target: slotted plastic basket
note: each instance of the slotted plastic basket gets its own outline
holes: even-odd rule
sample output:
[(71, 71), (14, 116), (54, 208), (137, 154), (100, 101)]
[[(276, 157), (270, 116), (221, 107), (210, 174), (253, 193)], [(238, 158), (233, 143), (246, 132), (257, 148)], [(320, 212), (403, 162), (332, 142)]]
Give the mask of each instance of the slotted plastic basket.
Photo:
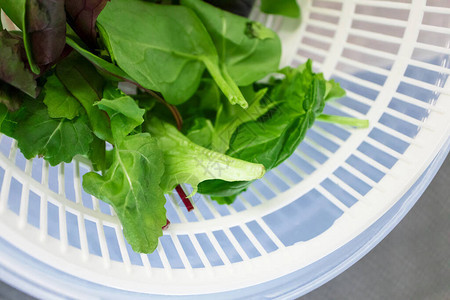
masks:
[(40, 159), (26, 161), (12, 140), (4, 136), (0, 140), (0, 279), (33, 295), (47, 299), (69, 297), (73, 298), (132, 299), (167, 297), (232, 299), (237, 298), (292, 298), (308, 292), (339, 274), (375, 246), (402, 218), (422, 193), (448, 153), (450, 146), (450, 2), (446, 0), (400, 0), (392, 1), (358, 0), (301, 1), (303, 21), (263, 15), (255, 8), (250, 17), (278, 30), (284, 45), (283, 64), (296, 66), (312, 57), (316, 70), (336, 80), (347, 90), (347, 97), (327, 105), (326, 113), (370, 119), (370, 129), (359, 130), (317, 122), (291, 158), (257, 182), (231, 206), (219, 206), (198, 195), (194, 198), (196, 209), (189, 213), (179, 207), (177, 195), (167, 195), (167, 209), (172, 225), (164, 234), (156, 252), (147, 256), (134, 253), (124, 239), (118, 220), (110, 208), (82, 191), (81, 178), (90, 168), (80, 160), (54, 168)]

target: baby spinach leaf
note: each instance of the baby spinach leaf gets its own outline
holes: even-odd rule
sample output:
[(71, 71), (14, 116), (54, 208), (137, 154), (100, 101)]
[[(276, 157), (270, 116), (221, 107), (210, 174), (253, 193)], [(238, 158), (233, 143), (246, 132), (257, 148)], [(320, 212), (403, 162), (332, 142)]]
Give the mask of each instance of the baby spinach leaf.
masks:
[(103, 92), (104, 82), (102, 77), (98, 74), (93, 66), (87, 61), (78, 55), (71, 55), (56, 66), (56, 74), (66, 88), (81, 104), (84, 108), (87, 114), (95, 135), (101, 139), (111, 142), (112, 140), (112, 136), (110, 124), (107, 114), (94, 105), (95, 102), (100, 101), (103, 97)]
[(222, 91), (233, 104), (237, 103), (245, 108), (247, 103), (233, 80), (222, 73), (215, 47), (203, 25), (194, 13), (186, 7), (161, 5), (135, 0), (117, 0), (109, 3), (99, 16), (97, 23), (101, 38), (109, 51), (113, 61), (143, 87), (161, 92), (167, 101), (172, 104), (181, 104), (190, 98), (198, 88), (205, 66)]
[(296, 18), (300, 17), (300, 8), (298, 5), (297, 0), (261, 0), (261, 6), (260, 8), (262, 12), (269, 14), (274, 14), (281, 15), (289, 17)]
[(89, 145), (92, 141), (92, 133), (84, 116), (72, 120), (68, 120), (64, 118), (58, 119), (54, 119), (49, 116), (45, 105), (41, 103), (30, 104), (30, 101), (25, 101), (23, 105), (27, 107), (29, 113), (25, 120), (18, 122), (12, 137), (18, 141), (18, 146), (25, 157), (29, 160), (37, 155), (42, 156), (53, 166), (63, 162), (70, 163), (75, 155), (79, 154), (83, 155), (88, 153), (89, 149)]
[(82, 56), (89, 61), (96, 67), (99, 72), (104, 73), (109, 80), (132, 80), (126, 73), (117, 66), (97, 56), (88, 50), (87, 50), (81, 46), (79, 40), (77, 43), (77, 38), (72, 35), (67, 35), (66, 40), (67, 44), (70, 46)]
[(281, 54), (281, 43), (277, 35), (273, 31), (258, 24), (260, 30), (265, 34), (261, 37), (250, 36), (246, 34), (249, 21), (247, 18), (241, 17), (214, 7), (200, 0), (182, 0), (181, 4), (194, 10), (205, 26), (213, 41), (217, 50), (222, 71), (224, 75), (231, 78), (240, 86), (244, 86), (252, 84), (256, 81), (277, 70), (279, 66)]
[(195, 193), (200, 182), (211, 179), (219, 179), (231, 181), (242, 180), (246, 181), (261, 178), (265, 172), (264, 166), (233, 158), (228, 156), (202, 147), (192, 142), (173, 126), (158, 119), (153, 116), (144, 126), (156, 139), (160, 148), (164, 154), (164, 159), (165, 171), (161, 181), (161, 186), (164, 192), (171, 192), (178, 184), (185, 183), (190, 184), (193, 188)]
[(159, 185), (164, 171), (163, 155), (156, 142), (147, 132), (125, 137), (122, 142), (114, 147), (112, 154), (112, 164), (103, 176), (93, 172), (88, 173), (83, 176), (83, 187), (85, 191), (110, 204), (114, 209), (123, 227), (124, 234), (134, 251), (144, 253), (150, 253), (156, 249), (159, 237), (162, 236), (162, 228), (166, 223), (165, 197)]
[(250, 105), (247, 110), (237, 106), (233, 106), (225, 102), (219, 107), (214, 127), (214, 132), (212, 140), (212, 150), (222, 153), (224, 153), (228, 150), (230, 139), (237, 128), (242, 124), (253, 120), (257, 120), (260, 116), (264, 115), (274, 104), (272, 103), (268, 104), (261, 104), (261, 100), (267, 92), (267, 89), (262, 89), (255, 93), (252, 86), (246, 87), (247, 92), (243, 92), (247, 99), (251, 99)]
[(146, 110), (140, 108), (134, 99), (124, 94), (117, 88), (109, 85), (104, 91), (102, 101), (95, 103), (101, 110), (106, 111), (109, 116), (111, 123), (111, 128), (114, 140), (115, 143), (119, 143), (123, 138), (129, 134), (138, 126), (144, 122), (143, 116)]
[(65, 6), (67, 13), (69, 17), (69, 23), (71, 23), (75, 31), (86, 43), (92, 47), (96, 45), (97, 32), (96, 31), (95, 26), (97, 18), (100, 13), (106, 5), (109, 0), (65, 0)]
[(36, 91), (37, 85), (32, 73), (26, 68), (21, 56), (21, 52), (23, 49), (23, 43), (18, 39), (14, 37), (5, 30), (0, 32), (0, 79), (33, 97), (36, 97)]
[(45, 95), (43, 101), (48, 107), (48, 113), (51, 118), (66, 118), (70, 120), (74, 118), (79, 115), (82, 108), (80, 104), (77, 99), (72, 96), (67, 90), (61, 82), (56, 75), (51, 75), (53, 76), (48, 77), (46, 83), (44, 87)]
[[(277, 107), (266, 115), (255, 121), (247, 122), (238, 127), (231, 138), (229, 148), (226, 154), (246, 161), (263, 164), (267, 170), (277, 166), (289, 157), (295, 150), (303, 139), (308, 129), (313, 125), (315, 118), (321, 114), (325, 104), (326, 82), (321, 74), (312, 73), (312, 64), (309, 60), (306, 64), (300, 66), (296, 69), (286, 68), (280, 71), (285, 75), (285, 79), (276, 82), (268, 97), (277, 103)], [(216, 200), (224, 202), (230, 201), (249, 186), (250, 182), (242, 182), (208, 181), (200, 184), (198, 192), (210, 194)]]

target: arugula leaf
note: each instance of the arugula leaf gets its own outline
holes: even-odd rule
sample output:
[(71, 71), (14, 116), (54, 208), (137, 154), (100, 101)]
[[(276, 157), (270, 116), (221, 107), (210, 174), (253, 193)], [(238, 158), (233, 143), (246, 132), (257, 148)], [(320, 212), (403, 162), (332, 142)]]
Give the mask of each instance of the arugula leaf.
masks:
[(265, 171), (264, 166), (233, 158), (228, 156), (202, 147), (192, 142), (173, 126), (154, 117), (151, 117), (144, 126), (156, 139), (160, 148), (164, 154), (164, 159), (165, 171), (161, 181), (161, 186), (164, 192), (171, 192), (178, 184), (185, 183), (190, 184), (193, 188), (195, 193), (200, 182), (211, 179), (219, 179), (231, 181), (242, 180), (252, 180), (260, 178), (264, 175)]
[(51, 75), (53, 76), (48, 77), (46, 83), (44, 87), (45, 95), (43, 101), (48, 107), (48, 113), (51, 118), (66, 118), (70, 120), (74, 118), (79, 115), (82, 108), (80, 104), (67, 90), (61, 82), (56, 75)]
[(69, 17), (69, 23), (71, 23), (75, 31), (86, 43), (92, 47), (94, 47), (96, 43), (97, 33), (95, 28), (95, 24), (98, 16), (103, 9), (106, 5), (109, 0), (65, 0), (65, 6), (67, 13)]
[(37, 155), (42, 156), (53, 166), (63, 162), (71, 162), (74, 156), (78, 154), (83, 155), (87, 154), (89, 150), (89, 145), (92, 141), (92, 134), (85, 117), (80, 117), (73, 120), (62, 119), (54, 119), (49, 116), (45, 105), (40, 102), (34, 103), (27, 99), (23, 104), (24, 108), (27, 112), (24, 120), (19, 119), (14, 132), (11, 136), (18, 141), (18, 146), (25, 157), (29, 160)]
[(274, 14), (281, 15), (289, 17), (296, 18), (300, 17), (301, 13), (300, 8), (298, 5), (297, 0), (261, 0), (261, 6), (260, 8), (262, 12), (269, 14)]
[(66, 20), (66, 16), (64, 8), (64, 1), (46, 0), (26, 0), (26, 33), (31, 44), (33, 58), (37, 65), (43, 66), (53, 64), (61, 55), (65, 46)]
[[(289, 157), (295, 150), (303, 139), (308, 129), (313, 125), (315, 118), (321, 114), (325, 104), (326, 82), (321, 74), (312, 73), (312, 64), (311, 60), (295, 69), (287, 68), (280, 71), (285, 75), (285, 79), (276, 81), (270, 92), (269, 98), (277, 102), (277, 108), (269, 114), (255, 121), (247, 122), (238, 127), (231, 138), (229, 148), (226, 154), (247, 161), (263, 164), (267, 170), (277, 166)], [(215, 180), (204, 182), (199, 186), (199, 192), (211, 195), (213, 199), (223, 202), (232, 201), (237, 195), (248, 187), (251, 182), (239, 182), (235, 183)]]
[(194, 94), (199, 85), (205, 66), (220, 88), (232, 104), (237, 103), (246, 108), (247, 103), (237, 87), (236, 83), (224, 74), (220, 68), (216, 49), (202, 23), (192, 11), (186, 7), (161, 5), (135, 0), (117, 0), (109, 3), (99, 16), (97, 24), (102, 40), (108, 49), (113, 61), (143, 87), (161, 92), (168, 103), (177, 105), (186, 101)]
[(140, 108), (134, 99), (124, 94), (117, 88), (109, 85), (104, 91), (102, 100), (96, 103), (97, 106), (108, 113), (111, 123), (111, 127), (114, 140), (115, 143), (119, 143), (123, 138), (129, 134), (138, 126), (144, 122), (143, 116), (146, 110)]
[(81, 104), (84, 108), (87, 114), (95, 135), (101, 139), (106, 141), (113, 142), (110, 123), (107, 114), (93, 104), (103, 98), (103, 91), (104, 83), (103, 78), (99, 75), (91, 64), (78, 55), (71, 55), (56, 66), (56, 75), (66, 88)]
[(0, 32), (0, 79), (9, 84), (17, 88), (35, 98), (37, 93), (36, 91), (37, 85), (32, 73), (26, 68), (24, 63), (21, 58), (21, 52), (23, 49), (23, 43), (18, 39), (14, 37), (5, 30)]
[(163, 155), (156, 142), (147, 132), (127, 137), (113, 149), (112, 158), (112, 164), (103, 176), (93, 172), (88, 173), (83, 176), (83, 187), (86, 192), (112, 205), (123, 226), (124, 234), (134, 251), (144, 253), (150, 253), (156, 249), (159, 237), (162, 236), (162, 228), (166, 223), (165, 197), (159, 185), (164, 171)]
[(281, 55), (281, 43), (277, 35), (269, 29), (262, 26), (261, 24), (257, 25), (264, 34), (258, 37), (246, 35), (249, 19), (226, 12), (202, 1), (198, 0), (182, 0), (181, 4), (194, 10), (205, 26), (215, 45), (218, 53), (221, 69), (225, 77), (230, 77), (240, 86), (244, 86), (252, 84), (256, 81), (277, 70), (279, 66)]

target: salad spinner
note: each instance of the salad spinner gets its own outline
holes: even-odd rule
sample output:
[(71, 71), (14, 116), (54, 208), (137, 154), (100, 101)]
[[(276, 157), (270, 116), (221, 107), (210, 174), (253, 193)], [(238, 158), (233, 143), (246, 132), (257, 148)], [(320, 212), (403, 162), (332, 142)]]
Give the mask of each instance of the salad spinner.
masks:
[(188, 214), (177, 195), (166, 195), (168, 218), (172, 223), (161, 238), (157, 251), (148, 255), (134, 253), (124, 238), (119, 220), (109, 206), (85, 193), (81, 186), (81, 176), (91, 169), (82, 158), (53, 168), (40, 158), (27, 161), (17, 149), (16, 142), (3, 135), (0, 142), (0, 279), (34, 296), (47, 299), (73, 298), (96, 299), (190, 298), (195, 299), (275, 298), (280, 299), (297, 297), (323, 284), (349, 267), (376, 245), (404, 216), (423, 192), (447, 155), (450, 147), (450, 2), (446, 0), (404, 0), (386, 1), (364, 0), (322, 0), (318, 1), (301, 1), (302, 21), (260, 14), (257, 3), (250, 16), (278, 32), (283, 42), (283, 65), (297, 66), (312, 57), (315, 69), (336, 80), (347, 90), (347, 96), (326, 106), (325, 113), (349, 116), (371, 121), (367, 130), (316, 122), (292, 157), (255, 183), (230, 206), (220, 206), (200, 195), (194, 196), (195, 209)]

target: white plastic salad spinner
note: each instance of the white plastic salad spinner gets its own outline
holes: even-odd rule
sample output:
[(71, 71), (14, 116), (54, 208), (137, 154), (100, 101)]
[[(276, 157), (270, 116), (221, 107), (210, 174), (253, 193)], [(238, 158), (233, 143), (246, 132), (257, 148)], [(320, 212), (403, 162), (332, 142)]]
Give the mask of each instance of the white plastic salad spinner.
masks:
[(80, 160), (53, 168), (41, 159), (26, 161), (13, 140), (3, 136), (0, 142), (0, 279), (32, 295), (42, 298), (112, 299), (162, 297), (231, 299), (236, 298), (292, 298), (302, 295), (326, 282), (353, 264), (378, 243), (404, 216), (422, 193), (448, 153), (450, 145), (450, 2), (446, 0), (406, 0), (384, 1), (364, 0), (301, 1), (303, 21), (264, 15), (255, 7), (250, 17), (276, 30), (284, 42), (283, 64), (296, 66), (312, 58), (317, 71), (337, 80), (347, 91), (347, 97), (327, 105), (325, 112), (370, 120), (370, 129), (360, 130), (317, 122), (291, 158), (257, 182), (231, 206), (219, 206), (198, 195), (194, 198), (196, 209), (190, 213), (179, 207), (177, 196), (167, 195), (168, 217), (172, 224), (161, 239), (158, 250), (148, 256), (134, 253), (124, 239), (118, 219), (107, 205), (82, 191), (80, 177), (90, 169)]

